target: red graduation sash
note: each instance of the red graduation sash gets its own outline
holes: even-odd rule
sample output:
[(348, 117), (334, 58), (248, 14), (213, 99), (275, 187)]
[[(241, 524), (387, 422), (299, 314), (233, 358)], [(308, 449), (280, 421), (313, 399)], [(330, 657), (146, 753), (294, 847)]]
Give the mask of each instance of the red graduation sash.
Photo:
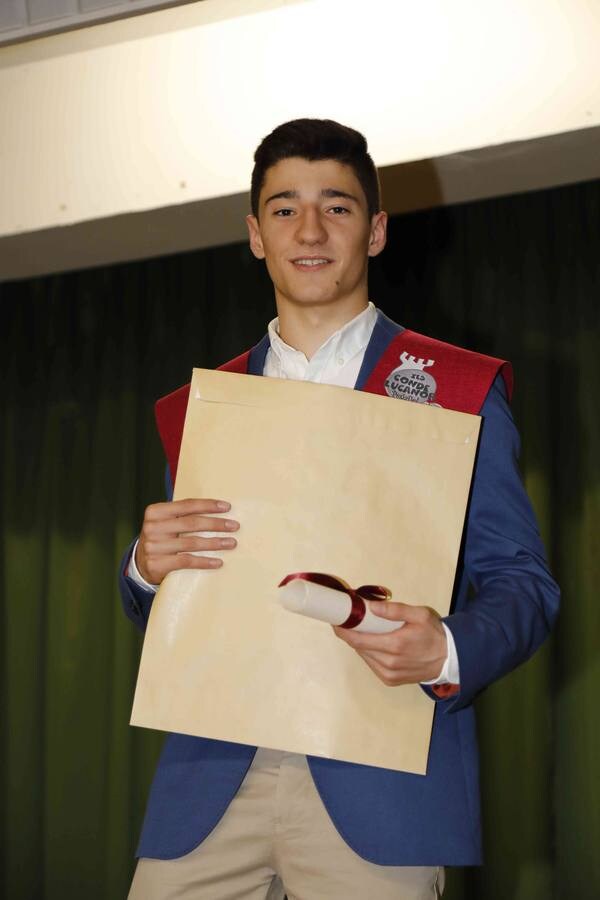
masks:
[[(175, 391), (159, 399), (155, 405), (155, 416), (158, 430), (169, 466), (173, 486), (175, 481), (185, 419), (189, 397), (190, 384), (186, 384)], [(248, 351), (219, 367), (220, 370), (243, 374), (247, 374), (250, 351)]]

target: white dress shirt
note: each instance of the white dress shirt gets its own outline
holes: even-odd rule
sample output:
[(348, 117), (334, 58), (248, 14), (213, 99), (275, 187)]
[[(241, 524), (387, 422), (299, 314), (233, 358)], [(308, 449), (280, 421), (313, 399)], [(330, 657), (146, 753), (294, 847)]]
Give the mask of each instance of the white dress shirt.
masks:
[[(263, 375), (282, 379), (303, 380), (351, 388), (355, 385), (363, 360), (365, 351), (371, 337), (377, 317), (377, 310), (371, 301), (367, 308), (327, 339), (309, 361), (303, 352), (286, 345), (279, 335), (278, 318), (273, 319), (268, 326), (270, 345), (264, 364)], [(448, 650), (448, 655), (438, 678), (423, 684), (459, 683), (459, 664), (454, 640), (451, 631), (442, 623), (446, 634)], [(145, 581), (139, 572), (135, 563), (136, 542), (127, 573), (134, 581), (147, 590), (157, 591), (158, 587)]]

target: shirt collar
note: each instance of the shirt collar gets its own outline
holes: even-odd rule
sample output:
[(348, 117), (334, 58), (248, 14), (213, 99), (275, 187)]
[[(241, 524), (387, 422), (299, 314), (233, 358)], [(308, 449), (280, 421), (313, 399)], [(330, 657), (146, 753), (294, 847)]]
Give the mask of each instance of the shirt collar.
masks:
[[(319, 362), (323, 364), (335, 354), (337, 359), (343, 364), (352, 358), (359, 352), (365, 349), (370, 339), (377, 317), (377, 310), (373, 303), (369, 302), (368, 306), (360, 313), (340, 329), (330, 336), (311, 358), (310, 364)], [(276, 317), (268, 324), (268, 332), (271, 349), (282, 365), (295, 359), (308, 364), (305, 354), (287, 345), (281, 338), (279, 334), (279, 321)]]

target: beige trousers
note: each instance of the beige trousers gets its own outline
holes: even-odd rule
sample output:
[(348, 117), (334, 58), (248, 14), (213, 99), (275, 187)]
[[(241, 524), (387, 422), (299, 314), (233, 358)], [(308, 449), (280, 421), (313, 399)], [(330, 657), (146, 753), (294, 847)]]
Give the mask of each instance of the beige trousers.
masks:
[(398, 867), (380, 866), (366, 861), (349, 848), (332, 824), (315, 787), (305, 757), (260, 748), (239, 790), (222, 819), (204, 841), (190, 853), (172, 860), (139, 859), (128, 900), (281, 900), (286, 893), (289, 900), (433, 900), (442, 896), (444, 869), (432, 867)]

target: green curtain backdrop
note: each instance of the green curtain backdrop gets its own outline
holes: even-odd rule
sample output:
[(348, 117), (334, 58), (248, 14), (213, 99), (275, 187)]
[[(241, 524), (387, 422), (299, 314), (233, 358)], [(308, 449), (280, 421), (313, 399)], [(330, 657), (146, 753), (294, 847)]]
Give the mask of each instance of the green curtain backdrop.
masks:
[[(219, 249), (0, 286), (3, 395), (0, 446), (1, 512), (2, 692), (0, 793), (2, 812), (0, 855), (3, 896), (12, 900), (120, 899), (126, 895), (145, 796), (163, 736), (127, 726), (141, 640), (120, 609), (115, 575), (122, 550), (136, 532), (145, 504), (163, 497), (163, 459), (153, 425), (152, 400), (187, 381), (192, 365), (214, 366), (256, 342), (273, 312), (272, 289), (263, 268), (242, 244)], [(599, 550), (595, 526), (600, 512), (598, 390), (600, 378), (599, 291), (600, 182), (414, 214), (392, 220), (389, 247), (372, 268), (371, 296), (393, 319), (437, 337), (513, 360), (516, 372), (515, 414), (522, 433), (525, 478), (564, 598), (558, 630), (534, 660), (488, 690), (479, 700), (486, 863), (484, 869), (449, 871), (446, 898), (453, 900), (586, 900), (600, 896), (600, 745), (596, 698), (600, 675)]]

